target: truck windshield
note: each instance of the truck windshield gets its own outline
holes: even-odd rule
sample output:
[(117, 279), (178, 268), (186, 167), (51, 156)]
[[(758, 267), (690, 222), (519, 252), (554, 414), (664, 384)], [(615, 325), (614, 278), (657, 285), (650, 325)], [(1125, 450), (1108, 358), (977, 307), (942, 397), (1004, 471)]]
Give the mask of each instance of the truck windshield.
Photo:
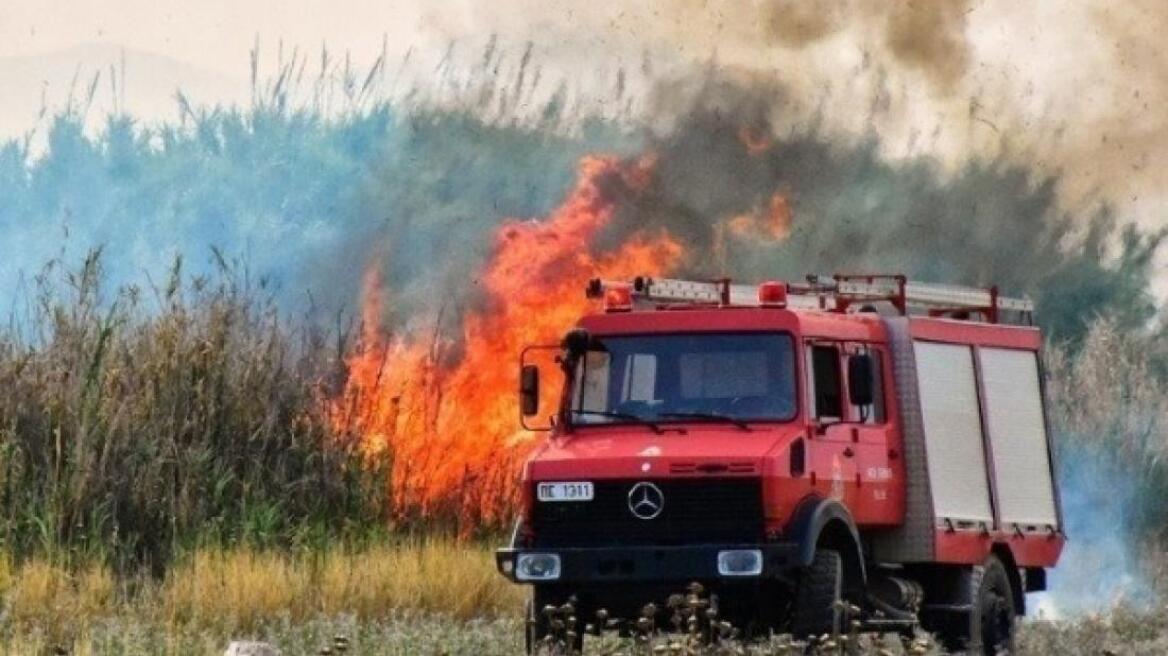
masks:
[(793, 341), (789, 335), (769, 333), (739, 334), (667, 334), (643, 336), (594, 337), (591, 347), (576, 361), (570, 398), (569, 419), (574, 425), (650, 422), (658, 423), (706, 421), (790, 421), (796, 414)]

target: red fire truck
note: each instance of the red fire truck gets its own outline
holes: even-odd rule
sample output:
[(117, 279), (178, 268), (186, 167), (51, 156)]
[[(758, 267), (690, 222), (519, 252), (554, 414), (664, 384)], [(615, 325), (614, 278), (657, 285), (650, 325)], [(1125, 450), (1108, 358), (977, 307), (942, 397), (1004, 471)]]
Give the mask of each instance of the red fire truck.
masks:
[[(1032, 302), (1002, 296), (995, 290), (917, 283), (900, 276), (809, 276), (806, 282), (751, 285), (677, 280), (590, 281), (588, 294), (603, 299), (603, 310), (583, 317), (554, 349), (565, 380), (546, 440), (524, 465), (522, 514), (509, 546), (496, 552), (498, 568), (511, 580), (533, 586), (528, 625), (529, 649), (550, 631), (540, 609), (572, 599), (581, 623), (594, 616), (636, 618), (642, 606), (698, 581), (717, 604), (719, 615), (739, 626), (789, 631), (800, 637), (841, 631), (854, 620), (867, 627), (924, 625), (954, 647), (991, 655), (1011, 644), (1016, 617), (1025, 613), (1025, 593), (1045, 589), (1046, 569), (1055, 565), (1065, 542), (1044, 399), (1040, 330), (1031, 326)], [(525, 350), (520, 387), (522, 414), (528, 419), (539, 412), (540, 368), (529, 362), (535, 347)]]

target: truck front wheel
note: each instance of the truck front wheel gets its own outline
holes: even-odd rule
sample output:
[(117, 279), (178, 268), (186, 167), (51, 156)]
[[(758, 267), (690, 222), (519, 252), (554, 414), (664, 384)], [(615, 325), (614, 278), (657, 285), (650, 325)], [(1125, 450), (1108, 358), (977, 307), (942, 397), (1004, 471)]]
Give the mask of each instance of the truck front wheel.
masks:
[(842, 629), (843, 614), (841, 606), (843, 583), (843, 566), (842, 559), (838, 551), (825, 549), (817, 549), (812, 563), (802, 574), (797, 586), (791, 624), (795, 638), (802, 639), (812, 635), (833, 634), (839, 633)]

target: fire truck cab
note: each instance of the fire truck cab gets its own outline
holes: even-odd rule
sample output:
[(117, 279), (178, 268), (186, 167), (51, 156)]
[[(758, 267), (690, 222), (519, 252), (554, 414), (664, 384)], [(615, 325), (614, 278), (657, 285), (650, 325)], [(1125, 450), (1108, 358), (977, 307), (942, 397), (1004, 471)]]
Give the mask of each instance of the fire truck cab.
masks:
[(497, 552), (498, 568), (508, 579), (533, 586), (528, 622), (529, 650), (551, 630), (540, 609), (571, 599), (580, 623), (570, 637), (578, 647), (588, 622), (596, 631), (638, 618), (644, 606), (699, 582), (723, 618), (744, 629), (789, 631), (798, 638), (844, 631), (855, 621), (879, 629), (923, 625), (953, 647), (992, 655), (1012, 643), (1015, 617), (1025, 612), (1025, 593), (1045, 589), (1045, 569), (1055, 565), (1065, 542), (1044, 399), (1040, 331), (1030, 325), (1031, 302), (999, 296), (998, 291), (909, 282), (902, 276), (809, 276), (806, 282), (752, 285), (676, 280), (591, 281), (587, 293), (604, 300), (603, 310), (582, 317), (555, 348), (564, 383), (558, 387), (532, 363), (522, 365), (520, 391), (524, 416), (538, 413), (540, 390), (560, 399), (547, 438), (526, 463), (522, 474), (522, 512), (510, 544)]

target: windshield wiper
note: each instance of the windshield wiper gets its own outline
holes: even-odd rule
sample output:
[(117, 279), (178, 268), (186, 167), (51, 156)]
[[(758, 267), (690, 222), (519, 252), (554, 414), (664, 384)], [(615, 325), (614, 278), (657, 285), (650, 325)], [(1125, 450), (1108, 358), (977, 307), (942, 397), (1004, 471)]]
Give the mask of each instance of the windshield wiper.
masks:
[(658, 434), (664, 433), (663, 429), (655, 422), (647, 418), (635, 414), (618, 412), (604, 411), (582, 410), (575, 409), (570, 411), (571, 414), (580, 415), (599, 416), (620, 419), (647, 426), (654, 432)]
[(658, 417), (705, 419), (719, 421), (732, 424), (744, 431), (748, 432), (752, 430), (747, 422), (732, 416), (718, 413), (706, 412), (665, 412), (663, 413), (658, 413)]

